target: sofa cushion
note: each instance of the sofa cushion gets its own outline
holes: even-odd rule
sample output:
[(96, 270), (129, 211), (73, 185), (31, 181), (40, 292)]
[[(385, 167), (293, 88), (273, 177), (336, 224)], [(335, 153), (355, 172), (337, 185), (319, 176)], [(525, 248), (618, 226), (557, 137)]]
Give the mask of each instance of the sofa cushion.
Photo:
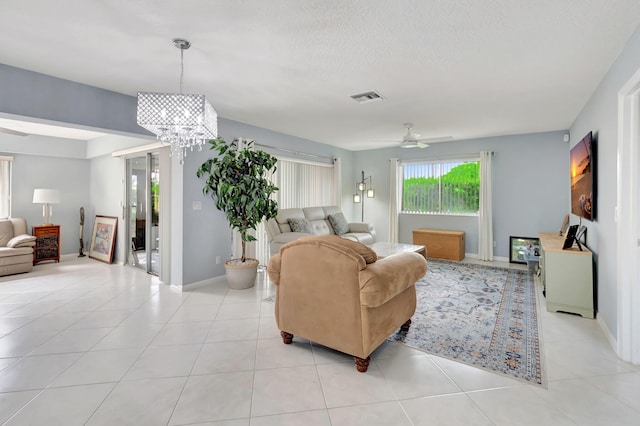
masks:
[(347, 239), (368, 245), (372, 245), (374, 243), (374, 239), (371, 233), (359, 233), (349, 232), (349, 233), (341, 235), (341, 237)]
[(313, 234), (314, 232), (313, 226), (311, 224), (306, 218), (289, 218), (288, 223), (290, 227), (292, 232), (298, 232), (310, 234)]
[(16, 263), (16, 259), (20, 260), (20, 256), (31, 256), (31, 261), (33, 261), (33, 247), (20, 247), (16, 248), (0, 247), (0, 264), (9, 264)]
[(8, 242), (6, 246), (10, 248), (27, 247), (33, 247), (35, 244), (36, 238), (37, 237), (25, 234), (21, 234), (23, 235), (18, 235), (14, 237)]
[(331, 224), (335, 234), (337, 235), (341, 235), (349, 232), (349, 226), (347, 221), (342, 212), (336, 214), (328, 215), (328, 219)]
[(8, 242), (14, 237), (14, 229), (13, 225), (11, 221), (7, 219), (3, 220), (0, 220), (0, 247), (6, 247)]

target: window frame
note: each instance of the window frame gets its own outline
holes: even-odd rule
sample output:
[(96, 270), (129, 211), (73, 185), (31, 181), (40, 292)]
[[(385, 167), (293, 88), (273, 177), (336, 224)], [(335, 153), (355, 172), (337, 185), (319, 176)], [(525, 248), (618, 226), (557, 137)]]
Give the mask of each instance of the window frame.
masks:
[[(429, 165), (459, 163), (459, 164), (470, 163), (477, 163), (479, 170), (480, 164), (480, 155), (462, 155), (460, 156), (444, 157), (424, 159), (401, 160), (399, 165), (401, 170), (400, 195), (400, 214), (411, 215), (445, 216), (466, 217), (479, 217), (480, 209), (478, 197), (478, 211), (474, 212), (458, 212), (430, 211), (424, 212), (405, 209), (405, 197), (404, 193), (405, 187), (404, 183), (406, 178), (405, 175), (405, 167), (413, 165)], [(440, 206), (442, 206), (442, 182), (439, 178), (439, 188), (438, 193)], [(478, 196), (480, 191), (480, 183), (478, 189)], [(477, 179), (480, 180), (480, 174)]]

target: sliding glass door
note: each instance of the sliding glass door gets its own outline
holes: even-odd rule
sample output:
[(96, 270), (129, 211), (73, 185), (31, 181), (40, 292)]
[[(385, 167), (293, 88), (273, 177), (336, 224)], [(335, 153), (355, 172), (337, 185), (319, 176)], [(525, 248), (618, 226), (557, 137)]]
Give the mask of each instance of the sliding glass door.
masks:
[(130, 265), (142, 269), (151, 274), (158, 275), (160, 268), (160, 258), (159, 254), (160, 240), (159, 228), (160, 212), (159, 184), (160, 180), (159, 155), (155, 153), (149, 153), (136, 157), (126, 159), (127, 175), (127, 216), (128, 254), (127, 258)]

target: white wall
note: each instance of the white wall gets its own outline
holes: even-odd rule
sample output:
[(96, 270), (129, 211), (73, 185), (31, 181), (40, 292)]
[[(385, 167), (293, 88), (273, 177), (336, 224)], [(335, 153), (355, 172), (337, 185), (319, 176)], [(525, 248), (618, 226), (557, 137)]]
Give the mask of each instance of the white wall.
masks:
[(123, 219), (123, 207), (125, 200), (125, 183), (124, 183), (126, 160), (122, 158), (115, 158), (110, 155), (105, 155), (91, 160), (90, 177), (90, 208), (85, 210), (85, 244), (88, 253), (91, 235), (96, 215), (118, 217), (116, 245), (114, 256), (114, 262), (123, 263), (125, 254), (125, 231), (126, 225)]
[[(588, 245), (594, 253), (596, 269), (597, 301), (597, 313), (615, 339), (617, 331), (617, 230), (614, 213), (617, 202), (616, 198), (617, 184), (616, 180), (617, 172), (616, 158), (617, 154), (618, 92), (622, 87), (640, 67), (640, 26), (634, 33), (603, 80), (593, 94), (571, 127), (571, 146), (578, 142), (587, 132), (592, 131), (597, 139), (597, 158), (596, 219), (592, 222), (583, 220), (582, 224), (588, 227)], [(572, 223), (578, 223), (578, 217), (572, 215)]]
[[(355, 152), (355, 171), (352, 176), (352, 189), (360, 176), (360, 170), (365, 170), (365, 176), (371, 175), (376, 198), (365, 200), (365, 220), (374, 223), (379, 241), (388, 240), (389, 182), (390, 158), (411, 159), (434, 159), (460, 156), (479, 155), (480, 151), (487, 150), (495, 152), (492, 159), (494, 234), (496, 245), (494, 255), (508, 258), (509, 236), (537, 237), (538, 233), (558, 230), (569, 208), (569, 144), (562, 141), (565, 131), (505, 136), (434, 144), (424, 149), (407, 149), (395, 148)], [(478, 254), (478, 218), (466, 216), (400, 215), (399, 234), (401, 242), (412, 243), (412, 230), (420, 227), (442, 229), (463, 230), (466, 234), (465, 253)], [(353, 216), (360, 217), (360, 205), (353, 204)]]

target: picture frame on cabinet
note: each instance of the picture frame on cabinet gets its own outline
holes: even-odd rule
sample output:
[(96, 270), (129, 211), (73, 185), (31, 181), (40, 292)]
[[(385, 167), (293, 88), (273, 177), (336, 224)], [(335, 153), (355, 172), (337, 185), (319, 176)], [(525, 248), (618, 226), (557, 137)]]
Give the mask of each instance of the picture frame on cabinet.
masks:
[(559, 231), (559, 235), (564, 235), (566, 231), (569, 224), (569, 214), (566, 214), (563, 221)]

